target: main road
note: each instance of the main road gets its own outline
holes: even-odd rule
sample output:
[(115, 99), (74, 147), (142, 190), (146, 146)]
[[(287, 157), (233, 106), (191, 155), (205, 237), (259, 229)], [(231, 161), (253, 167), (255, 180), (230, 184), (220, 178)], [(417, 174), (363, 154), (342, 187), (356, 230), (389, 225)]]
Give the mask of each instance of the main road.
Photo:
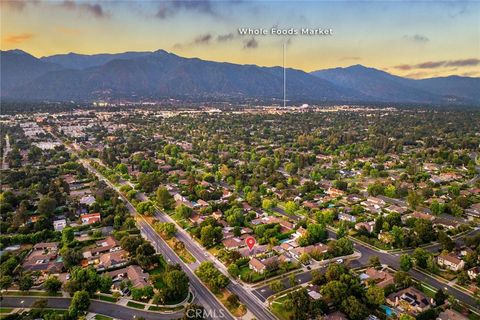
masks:
[[(118, 319), (134, 319), (142, 317), (147, 320), (168, 320), (180, 318), (183, 316), (183, 311), (170, 313), (158, 313), (149, 311), (145, 311), (131, 308), (112, 303), (95, 300), (92, 299), (88, 311), (94, 313), (101, 314)], [(29, 308), (34, 303), (40, 299), (44, 299), (47, 300), (47, 308), (64, 309), (68, 309), (72, 298), (50, 297), (27, 297), (5, 296), (0, 303), (2, 307), (15, 308)]]

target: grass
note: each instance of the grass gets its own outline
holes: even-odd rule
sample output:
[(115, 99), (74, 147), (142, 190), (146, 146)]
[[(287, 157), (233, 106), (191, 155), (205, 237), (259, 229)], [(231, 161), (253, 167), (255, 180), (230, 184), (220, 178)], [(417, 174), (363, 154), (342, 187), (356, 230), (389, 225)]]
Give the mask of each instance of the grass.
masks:
[(106, 316), (98, 314), (96, 314), (94, 319), (97, 320), (113, 320), (113, 318)]
[(54, 293), (54, 294), (46, 292), (28, 291), (6, 291), (1, 294), (8, 296), (47, 296), (45, 297), (54, 296), (61, 296), (61, 294), (59, 293)]
[(271, 306), (271, 310), (276, 317), (281, 320), (287, 320), (291, 319), (292, 315), (292, 311), (287, 311), (284, 306), (284, 302), (287, 300), (287, 296), (283, 296), (283, 297), (277, 299), (272, 302)]
[(127, 306), (139, 309), (145, 309), (145, 305), (143, 304), (138, 303), (130, 301), (127, 304)]
[(13, 308), (10, 308), (0, 307), (0, 313), (3, 314), (7, 314), (13, 311)]
[(183, 309), (183, 306), (173, 307), (175, 308), (170, 308), (158, 306), (151, 306), (147, 309), (150, 311), (178, 311)]
[(247, 311), (246, 306), (240, 303), (238, 305), (234, 306), (230, 305), (227, 300), (229, 296), (233, 295), (230, 291), (226, 289), (223, 289), (218, 292), (214, 294), (228, 310), (236, 317), (241, 317), (245, 315)]
[(94, 299), (96, 299), (100, 300), (114, 303), (118, 301), (117, 300), (115, 297), (111, 296), (104, 295), (98, 294), (99, 295), (94, 295)]

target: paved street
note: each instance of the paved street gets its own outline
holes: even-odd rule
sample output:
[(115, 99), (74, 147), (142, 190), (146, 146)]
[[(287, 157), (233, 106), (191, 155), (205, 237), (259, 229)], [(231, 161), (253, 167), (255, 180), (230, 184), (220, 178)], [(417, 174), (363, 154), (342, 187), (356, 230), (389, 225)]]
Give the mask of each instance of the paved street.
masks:
[[(141, 317), (145, 318), (147, 320), (154, 320), (158, 319), (163, 320), (169, 320), (181, 317), (183, 316), (183, 311), (179, 312), (164, 314), (157, 313), (139, 310), (110, 303), (100, 301), (92, 300), (91, 304), (88, 310), (90, 312), (97, 313), (118, 319), (135, 319)], [(24, 308), (28, 308), (36, 301), (44, 298), (38, 297), (19, 297), (5, 296), (1, 302), (1, 307)], [(47, 298), (49, 308), (68, 309), (71, 299), (67, 298)]]

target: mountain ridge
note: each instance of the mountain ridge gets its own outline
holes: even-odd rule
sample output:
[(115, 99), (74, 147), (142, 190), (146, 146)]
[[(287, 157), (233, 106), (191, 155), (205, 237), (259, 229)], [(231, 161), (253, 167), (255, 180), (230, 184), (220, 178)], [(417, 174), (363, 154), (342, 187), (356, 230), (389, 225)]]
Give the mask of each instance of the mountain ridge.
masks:
[[(265, 67), (252, 64), (244, 65), (227, 62), (218, 62), (179, 56), (161, 49), (152, 52), (146, 51), (131, 51), (114, 54), (104, 54), (86, 55), (70, 53), (37, 58), (24, 51), (17, 50), (1, 51), (1, 96), (7, 98), (17, 100), (51, 100), (56, 101), (110, 99), (156, 99), (172, 97), (218, 97), (283, 99), (283, 68), (278, 66), (274, 67)], [(344, 102), (445, 103), (480, 103), (480, 95), (476, 92), (480, 82), (480, 78), (453, 76), (416, 80), (393, 75), (381, 70), (357, 64), (349, 67), (339, 67), (314, 71), (310, 73), (292, 68), (287, 68), (287, 98), (315, 102), (333, 101)]]

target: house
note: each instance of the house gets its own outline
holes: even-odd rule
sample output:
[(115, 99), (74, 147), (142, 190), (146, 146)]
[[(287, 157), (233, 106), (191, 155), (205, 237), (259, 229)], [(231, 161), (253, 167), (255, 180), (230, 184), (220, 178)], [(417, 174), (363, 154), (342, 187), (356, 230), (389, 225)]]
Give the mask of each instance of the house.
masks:
[(461, 225), (459, 222), (453, 220), (440, 217), (436, 217), (433, 221), (433, 226), (437, 227), (440, 226), (446, 229), (450, 229), (451, 230), (455, 229)]
[(307, 292), (311, 299), (316, 300), (318, 300), (322, 298), (322, 296), (320, 293), (320, 288), (319, 286), (310, 284), (307, 288)]
[(368, 283), (373, 283), (377, 286), (383, 288), (384, 288), (391, 284), (394, 284), (394, 276), (388, 272), (383, 270), (377, 270), (374, 268), (370, 267), (365, 270), (365, 271), (361, 276), (362, 280)]
[(124, 250), (118, 250), (120, 251), (110, 252), (101, 255), (98, 259), (98, 263), (96, 267), (98, 271), (124, 266), (127, 262), (127, 252)]
[(262, 273), (266, 270), (266, 266), (259, 260), (256, 258), (251, 258), (249, 262), (249, 268), (254, 271), (258, 273)]
[(54, 220), (53, 223), (54, 229), (55, 231), (59, 231), (61, 232), (67, 225), (66, 219), (60, 219), (58, 220)]
[(326, 193), (330, 196), (335, 198), (343, 196), (345, 193), (344, 191), (331, 187), (327, 189)]
[(476, 280), (480, 274), (480, 267), (476, 266), (467, 271), (467, 273), (469, 277), (472, 281)]
[(335, 312), (329, 314), (325, 316), (325, 320), (348, 320), (348, 317), (343, 313), (339, 311), (335, 311)]
[(386, 208), (386, 210), (390, 212), (402, 214), (405, 214), (408, 210), (408, 208), (403, 206), (392, 205)]
[(386, 301), (389, 305), (396, 307), (400, 310), (412, 315), (425, 311), (431, 307), (432, 303), (429, 299), (424, 293), (417, 289), (413, 287), (409, 287), (393, 293), (387, 296)]
[(429, 221), (433, 221), (435, 218), (433, 215), (418, 211), (415, 211), (412, 213), (402, 217), (402, 220), (406, 220), (410, 218), (422, 219), (425, 220)]
[(355, 229), (358, 230), (364, 229), (369, 233), (370, 233), (374, 230), (375, 222), (373, 221), (369, 221), (371, 222), (362, 222), (355, 224)]
[(101, 221), (101, 218), (100, 213), (93, 213), (89, 214), (85, 214), (80, 216), (82, 223), (82, 224), (87, 225), (93, 224)]
[(453, 271), (459, 271), (463, 269), (465, 264), (463, 260), (460, 259), (455, 255), (451, 253), (441, 253), (437, 258), (437, 262), (440, 266), (444, 267)]
[(451, 309), (447, 309), (439, 314), (436, 320), (468, 320), (469, 318), (463, 315), (456, 311)]
[(300, 226), (296, 231), (294, 234), (294, 237), (299, 237), (304, 236), (307, 232), (307, 230)]
[(131, 282), (133, 287), (138, 288), (142, 288), (149, 285), (149, 275), (150, 274), (143, 272), (142, 268), (136, 265), (131, 265), (124, 268), (120, 269), (107, 273), (112, 277), (113, 282), (122, 281), (125, 279), (127, 279)]
[(328, 246), (320, 243), (319, 244), (311, 245), (304, 247), (297, 247), (291, 250), (290, 252), (293, 257), (297, 259), (299, 259), (301, 255), (306, 254), (313, 254), (311, 253), (323, 254), (328, 252)]
[(22, 265), (26, 271), (38, 271), (46, 273), (60, 273), (64, 266), (63, 262), (58, 258), (59, 242), (52, 242), (46, 243), (42, 242), (35, 245), (34, 246), (29, 254), (25, 259)]
[(81, 204), (85, 205), (90, 206), (96, 201), (94, 196), (90, 195), (85, 195), (79, 200), (80, 204)]
[(346, 221), (354, 223), (356, 222), (356, 217), (347, 213), (339, 213), (338, 216), (338, 220)]
[(222, 243), (226, 249), (237, 249), (243, 246), (245, 246), (245, 242), (242, 240), (236, 237), (232, 237), (234, 238), (229, 238), (222, 241)]

